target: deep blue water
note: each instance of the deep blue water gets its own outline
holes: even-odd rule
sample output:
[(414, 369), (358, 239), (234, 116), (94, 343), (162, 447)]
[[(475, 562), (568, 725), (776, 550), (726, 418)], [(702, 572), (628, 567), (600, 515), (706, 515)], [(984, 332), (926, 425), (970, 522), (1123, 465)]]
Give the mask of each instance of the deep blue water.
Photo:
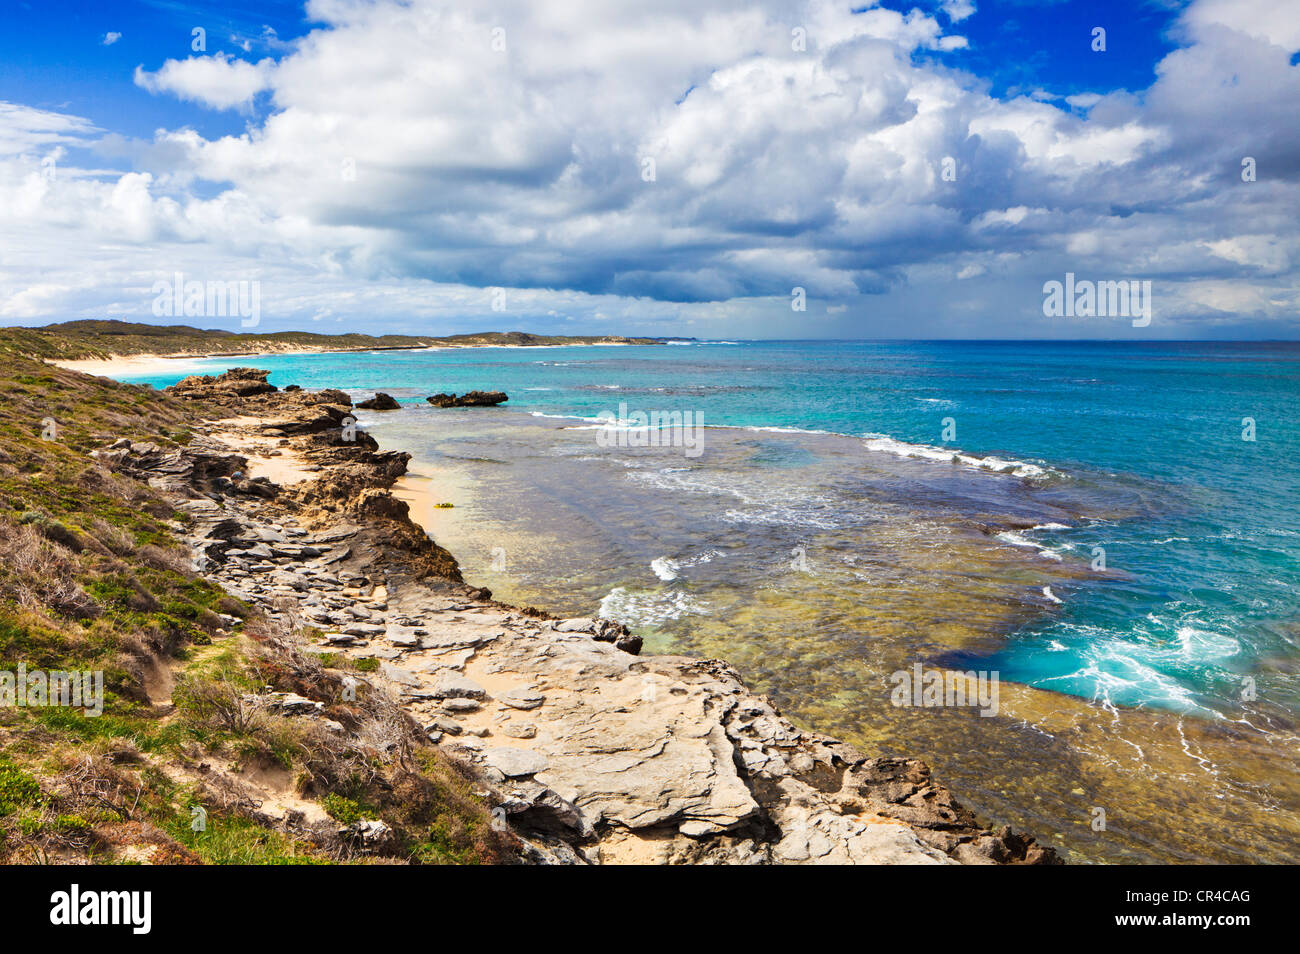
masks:
[[(271, 369), (273, 383), (386, 391), (414, 406), (435, 391), (506, 389), (513, 410), (591, 419), (626, 402), (629, 410), (692, 410), (708, 425), (792, 428), (867, 437), (863, 453), (996, 458), (1031, 485), (1075, 502), (1085, 517), (1069, 527), (1031, 530), (1015, 538), (1050, 556), (1090, 563), (1103, 550), (1108, 572), (1069, 590), (1058, 613), (1012, 635), (993, 663), (1004, 679), (1124, 705), (1146, 705), (1206, 716), (1232, 714), (1244, 688), (1284, 711), (1300, 710), (1300, 347), (1296, 343), (744, 342), (670, 346), (497, 349), (264, 357), (204, 362), (203, 371), (243, 363)], [(764, 464), (798, 466), (800, 446), (783, 442), (772, 452), (789, 458)], [(165, 387), (183, 374), (132, 379)], [(1247, 417), (1254, 421), (1254, 440), (1243, 440)]]

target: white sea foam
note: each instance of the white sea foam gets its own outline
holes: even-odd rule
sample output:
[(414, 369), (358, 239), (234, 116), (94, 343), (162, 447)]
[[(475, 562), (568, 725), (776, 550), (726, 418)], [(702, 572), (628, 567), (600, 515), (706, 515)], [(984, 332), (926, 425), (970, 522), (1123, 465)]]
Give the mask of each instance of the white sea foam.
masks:
[(1180, 627), (1176, 633), (1182, 655), (1187, 659), (1200, 660), (1227, 658), (1238, 654), (1241, 648), (1240, 643), (1232, 637), (1189, 626)]
[(674, 588), (658, 592), (632, 592), (624, 587), (616, 587), (601, 600), (599, 616), (616, 620), (632, 627), (660, 625), (687, 615), (708, 615), (707, 605), (686, 592)]
[(865, 446), (869, 449), (893, 454), (900, 457), (954, 463), (1022, 478), (1033, 478), (1045, 476), (1048, 472), (1044, 467), (1022, 461), (1002, 459), (990, 456), (981, 458), (961, 452), (960, 450), (906, 442), (883, 434), (871, 433), (863, 436)]
[(673, 560), (667, 557), (660, 557), (651, 562), (650, 567), (657, 577), (665, 582), (669, 582), (678, 578), (678, 572), (680, 568), (680, 564)]
[(745, 426), (740, 429), (752, 432), (757, 432), (791, 434), (832, 435), (834, 432), (823, 430), (802, 428), (783, 426)]
[(1056, 682), (1068, 683), (1080, 681), (1092, 684), (1094, 701), (1115, 712), (1117, 704), (1129, 704), (1135, 696), (1175, 710), (1201, 712), (1213, 716), (1222, 716), (1197, 702), (1191, 689), (1174, 678), (1138, 658), (1129, 644), (1111, 639), (1089, 645), (1078, 669), (1067, 674), (1035, 680), (1033, 684), (1053, 689)]
[(1064, 602), (1054, 594), (1050, 586), (1043, 586), (1042, 591), (1045, 597), (1052, 602), (1057, 604), (1061, 604)]
[(997, 534), (996, 538), (1013, 546), (1035, 549), (1042, 557), (1059, 561), (1063, 559), (1061, 554), (1053, 549), (1028, 539), (1014, 531), (1005, 531)]
[(670, 582), (678, 578), (681, 570), (704, 564), (724, 555), (721, 550), (711, 549), (692, 557), (680, 560), (676, 560), (666, 556), (658, 558), (651, 562), (650, 567), (655, 574), (663, 581)]
[(538, 411), (529, 411), (530, 416), (548, 419), (571, 420), (594, 421), (595, 418), (582, 417), (574, 415), (554, 414)]
[(797, 506), (778, 506), (757, 510), (729, 509), (721, 514), (721, 519), (729, 523), (774, 527), (788, 527), (795, 526), (826, 530), (841, 529), (845, 524), (845, 519), (823, 509)]

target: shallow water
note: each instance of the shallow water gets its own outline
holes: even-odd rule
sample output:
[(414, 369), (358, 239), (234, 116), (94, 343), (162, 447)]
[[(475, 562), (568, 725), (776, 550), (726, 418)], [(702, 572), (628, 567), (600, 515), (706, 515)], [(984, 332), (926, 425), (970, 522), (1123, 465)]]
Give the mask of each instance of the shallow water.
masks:
[[(1300, 349), (1273, 345), (766, 344), (401, 353), (257, 359), (280, 383), (384, 389), (410, 404), (401, 411), (361, 417), (383, 444), (415, 453), (414, 473), (456, 508), (426, 513), (435, 537), (458, 556), (469, 579), (508, 599), (562, 612), (618, 616), (647, 636), (647, 651), (702, 653), (728, 659), (800, 724), (852, 740), (869, 752), (920, 755), (977, 811), (1055, 841), (1075, 861), (1294, 861), (1300, 858), (1300, 792), (1297, 747), (1300, 527), (1294, 492), (1299, 483)], [(592, 419), (623, 401), (634, 409), (691, 411), (710, 425), (698, 457), (678, 447), (603, 447)], [(963, 706), (912, 708), (891, 705), (892, 673), (923, 667), (998, 672), (998, 715)], [(440, 411), (418, 402), (427, 393), (473, 387), (507, 389), (512, 410)], [(1256, 418), (1258, 441), (1240, 440), (1244, 416)], [(1101, 808), (1106, 830), (1092, 829)]]

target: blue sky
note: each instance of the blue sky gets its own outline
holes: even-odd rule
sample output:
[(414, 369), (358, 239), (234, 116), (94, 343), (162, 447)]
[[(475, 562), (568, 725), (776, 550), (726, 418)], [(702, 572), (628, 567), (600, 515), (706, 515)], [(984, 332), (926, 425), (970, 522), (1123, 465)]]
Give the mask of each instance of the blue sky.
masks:
[[(1300, 141), (1292, 113), (1300, 90), (1300, 28), (1280, 5), (1260, 0), (1129, 2), (740, 3), (728, 0), (465, 4), (402, 0), (44, 2), (9, 3), (0, 37), (0, 215), (8, 250), (0, 259), (0, 320), (25, 324), (92, 316), (155, 321), (157, 281), (258, 282), (261, 328), (438, 331), (515, 327), (544, 331), (688, 334), (704, 337), (1296, 337)], [(1152, 281), (1155, 318), (1148, 327), (1104, 317), (1065, 321), (1043, 313), (1043, 285), (1072, 271), (1082, 279)], [(239, 317), (202, 314), (188, 322), (223, 328)], [(1094, 27), (1105, 29), (1105, 51), (1092, 50)], [(193, 28), (204, 29), (205, 49), (192, 50)]]
[[(956, 57), (962, 66), (989, 82), (993, 95), (1003, 97), (1042, 89), (1059, 96), (1122, 89), (1137, 92), (1148, 88), (1155, 79), (1155, 65), (1176, 47), (1167, 35), (1182, 4), (1115, 0), (1060, 2), (1025, 0), (1021, 2), (984, 3), (968, 20), (962, 21), (962, 32), (971, 44)], [(1091, 30), (1098, 25), (1108, 30), (1106, 56), (1096, 55), (1091, 48)], [(902, 5), (889, 4), (895, 9), (905, 9)]]
[[(5, 29), (0, 32), (0, 97), (45, 109), (73, 112), (125, 136), (151, 137), (156, 129), (190, 125), (207, 137), (242, 133), (246, 116), (198, 108), (171, 98), (151, 96), (132, 81), (136, 66), (154, 67), (168, 57), (182, 58), (191, 55), (192, 31), (197, 25), (205, 29), (207, 53), (226, 52), (245, 59), (258, 59), (284, 51), (267, 43), (267, 26), (285, 43), (309, 31), (299, 0), (269, 0), (257, 3), (200, 3), (142, 0), (108, 3), (79, 0), (11, 0), (5, 14)], [(104, 45), (109, 33), (121, 34), (112, 44)]]

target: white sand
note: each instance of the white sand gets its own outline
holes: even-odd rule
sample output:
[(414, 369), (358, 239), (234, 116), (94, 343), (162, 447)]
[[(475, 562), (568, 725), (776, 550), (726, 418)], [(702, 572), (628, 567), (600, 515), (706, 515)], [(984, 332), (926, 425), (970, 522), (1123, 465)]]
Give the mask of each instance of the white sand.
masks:
[(221, 429), (212, 431), (210, 436), (233, 448), (248, 459), (247, 476), (251, 478), (264, 477), (281, 486), (287, 486), (314, 477), (314, 473), (305, 469), (309, 462), (293, 449), (279, 446), (279, 439), (249, 433), (248, 428), (263, 423), (259, 417), (241, 416), (215, 422), (216, 428), (230, 427), (230, 430)]
[(158, 355), (133, 355), (129, 356), (116, 356), (105, 359), (52, 360), (48, 362), (59, 367), (84, 373), (112, 378), (153, 374), (166, 375), (178, 372), (189, 372), (198, 367), (198, 362), (208, 359), (201, 357), (170, 357)]
[(49, 360), (49, 363), (66, 369), (115, 379), (128, 376), (155, 375), (168, 375), (179, 372), (192, 373), (200, 369), (199, 363), (227, 359), (232, 362), (219, 370), (245, 365), (262, 357), (289, 354), (368, 354), (391, 350), (430, 351), (466, 350), (495, 348), (540, 349), (581, 346), (626, 346), (622, 343), (611, 342), (598, 345), (594, 343), (545, 345), (512, 345), (508, 344), (476, 345), (453, 344), (404, 349), (352, 349), (341, 351), (287, 345), (277, 349), (251, 353), (173, 355), (143, 354), (96, 359)]

